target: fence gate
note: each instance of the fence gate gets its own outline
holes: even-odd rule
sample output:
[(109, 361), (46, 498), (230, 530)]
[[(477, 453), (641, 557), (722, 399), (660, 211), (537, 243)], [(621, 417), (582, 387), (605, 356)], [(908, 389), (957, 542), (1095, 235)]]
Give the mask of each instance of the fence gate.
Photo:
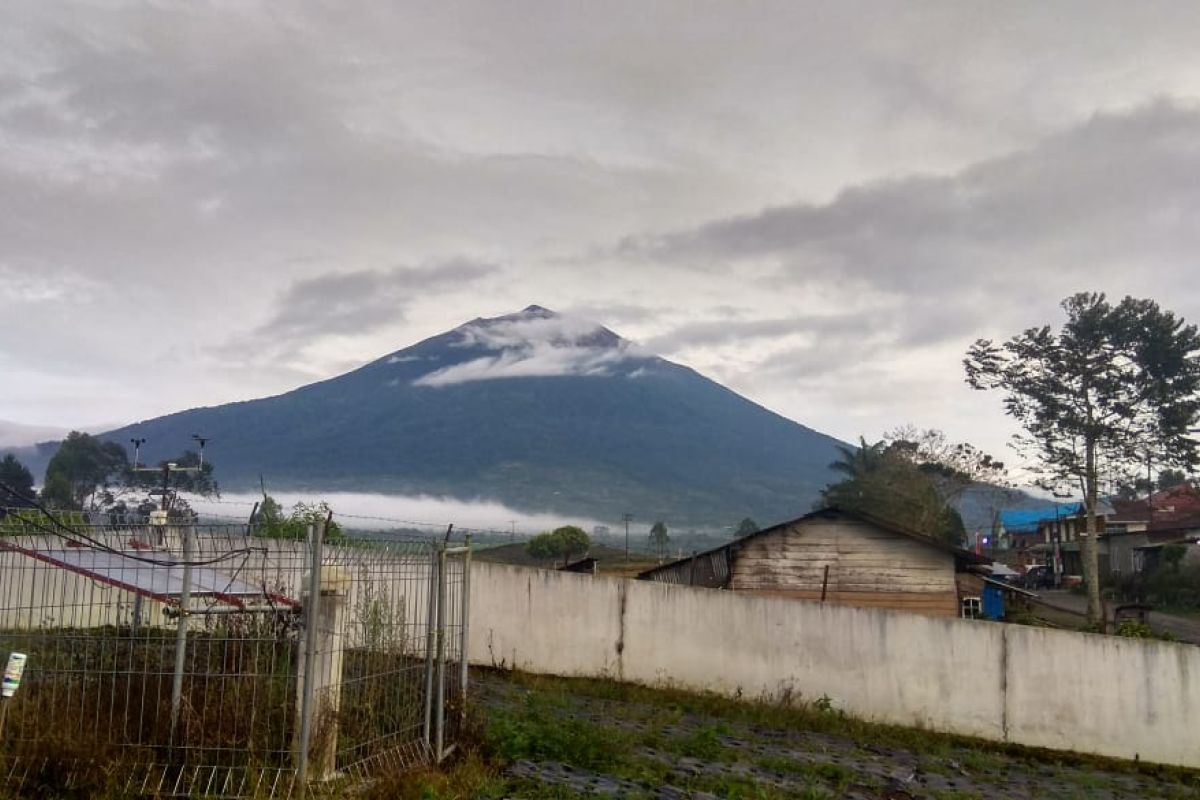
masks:
[(252, 537), (244, 526), (93, 524), (21, 509), (0, 519), (0, 665), (14, 653), (24, 655), (21, 679), (7, 681), (0, 702), (0, 791), (76, 792), (90, 788), (179, 797), (300, 797), (304, 790), (336, 789), (386, 771), (440, 760), (454, 748), (465, 709), (470, 547), (449, 547), (435, 539), (398, 542), (324, 541), (322, 524), (311, 527), (307, 542)]

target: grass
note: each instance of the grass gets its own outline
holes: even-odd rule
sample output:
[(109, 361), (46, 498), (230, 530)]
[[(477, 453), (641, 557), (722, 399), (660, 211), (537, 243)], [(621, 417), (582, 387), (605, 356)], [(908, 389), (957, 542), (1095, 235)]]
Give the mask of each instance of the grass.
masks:
[[(627, 562), (623, 549), (601, 544), (593, 544), (589, 551), (590, 555), (598, 559), (599, 574), (616, 577), (631, 577), (660, 563), (658, 558), (647, 553), (632, 551)], [(513, 565), (555, 569), (561, 565), (561, 561), (532, 558), (526, 551), (524, 542), (492, 546), (477, 550), (473, 557), (479, 560)], [(572, 559), (579, 559), (583, 554), (577, 554)]]
[[(505, 769), (520, 761), (563, 763), (644, 787), (621, 796), (652, 797), (652, 788), (669, 784), (686, 791), (702, 791), (724, 798), (837, 798), (853, 787), (869, 792), (883, 792), (882, 782), (832, 760), (794, 758), (750, 755), (726, 740), (754, 740), (757, 733), (785, 731), (793, 735), (815, 734), (849, 739), (866, 758), (870, 748), (894, 748), (916, 756), (923, 771), (951, 775), (968, 774), (990, 786), (1004, 787), (1010, 769), (1025, 769), (1036, 775), (1052, 772), (1066, 784), (1061, 796), (1090, 797), (1117, 774), (1144, 781), (1154, 797), (1200, 797), (1200, 775), (1193, 771), (1026, 748), (853, 720), (820, 701), (779, 704), (740, 701), (720, 696), (669, 689), (653, 689), (601, 680), (548, 678), (517, 673), (508, 676), (509, 690), (520, 699), (493, 708), (477, 720), (464, 755), (444, 770), (397, 777), (377, 787), (372, 796), (428, 799), (521, 797), (536, 800), (583, 797), (568, 786), (512, 776)], [(933, 789), (923, 794), (936, 800), (965, 800), (984, 797), (978, 789)], [(683, 775), (676, 762), (680, 757), (700, 761), (704, 767)], [(753, 777), (727, 774), (732, 764), (759, 770)]]
[[(18, 695), (5, 702), (3, 738), (0, 742), (0, 800), (9, 800), (4, 795), (5, 760), (33, 773), (20, 784), (22, 798), (122, 797), (122, 785), (162, 770), (179, 771), (183, 764), (220, 768), (235, 776), (261, 774), (262, 770), (291, 770), (297, 725), (296, 641), (290, 632), (225, 627), (190, 632), (178, 724), (172, 741), (172, 687), (176, 633), (148, 626), (136, 632), (118, 627), (0, 631), (0, 653), (16, 650), (34, 654)], [(395, 652), (345, 650), (338, 746), (344, 760), (366, 758), (393, 745), (396, 733), (418, 731), (423, 714), (421, 664)], [(318, 719), (313, 740), (320, 743), (323, 728)]]
[[(785, 703), (754, 702), (676, 689), (654, 689), (602, 680), (539, 677), (519, 673), (500, 676), (484, 673), (476, 684), (477, 703), (460, 738), (456, 756), (441, 769), (425, 769), (387, 776), (356, 795), (369, 800), (457, 800), (466, 798), (552, 800), (585, 796), (567, 783), (540, 781), (536, 774), (511, 768), (521, 765), (569, 765), (581, 779), (589, 775), (622, 782), (623, 797), (652, 797), (657, 788), (668, 784), (686, 792), (704, 792), (731, 800), (821, 799), (843, 797), (851, 788), (868, 796), (885, 797), (885, 780), (863, 766), (887, 764), (896, 752), (926, 773), (952, 778), (970, 774), (975, 787), (931, 789), (920, 794), (938, 800), (965, 800), (990, 796), (979, 787), (1005, 787), (1014, 770), (1042, 779), (1051, 774), (1057, 782), (1052, 796), (1088, 798), (1120, 776), (1129, 784), (1146, 788), (1141, 797), (1200, 798), (1200, 774), (1191, 771), (1023, 748), (898, 727), (874, 725), (847, 717), (822, 698), (791, 698)], [(92, 791), (75, 794), (51, 773), (33, 797), (125, 799), (118, 788), (104, 783), (104, 774), (93, 776)], [(17, 800), (1, 790), (0, 800)]]

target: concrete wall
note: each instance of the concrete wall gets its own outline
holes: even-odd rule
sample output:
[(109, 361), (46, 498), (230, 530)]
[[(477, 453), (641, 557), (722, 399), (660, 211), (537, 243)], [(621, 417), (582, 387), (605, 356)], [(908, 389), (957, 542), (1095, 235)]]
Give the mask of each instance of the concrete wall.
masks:
[(1200, 715), (1200, 648), (1189, 645), (1117, 638), (734, 593), (656, 583), (610, 579), (476, 562), (472, 569), (471, 662), (557, 675), (606, 677), (652, 685), (663, 684), (768, 699), (786, 695), (812, 700), (826, 695), (838, 709), (867, 720), (920, 727), (1008, 742), (1200, 768), (1200, 740), (1193, 734)]

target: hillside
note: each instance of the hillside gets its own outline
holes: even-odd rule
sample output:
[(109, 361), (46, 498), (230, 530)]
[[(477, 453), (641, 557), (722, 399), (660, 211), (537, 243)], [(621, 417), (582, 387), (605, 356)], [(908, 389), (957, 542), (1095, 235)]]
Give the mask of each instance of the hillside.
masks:
[(379, 359), (349, 373), (274, 397), (185, 411), (110, 431), (103, 437), (123, 444), (133, 437), (148, 439), (142, 457), (149, 462), (178, 454), (197, 431), (213, 439), (208, 452), (226, 489), (251, 488), (264, 473), (273, 487), (323, 491), (344, 490), (494, 499), (521, 511), (553, 511), (613, 521), (628, 510), (642, 520), (662, 517), (678, 524), (712, 527), (732, 525), (747, 515), (762, 521), (783, 519), (807, 511), (831, 476), (827, 468), (838, 441), (769, 411), (685, 367), (644, 352), (611, 331), (532, 306), (517, 314), (476, 320)]

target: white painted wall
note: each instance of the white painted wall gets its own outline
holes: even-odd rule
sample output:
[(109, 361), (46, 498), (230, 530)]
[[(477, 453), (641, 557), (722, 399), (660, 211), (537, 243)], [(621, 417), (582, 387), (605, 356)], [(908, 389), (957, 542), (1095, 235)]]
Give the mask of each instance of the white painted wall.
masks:
[(610, 579), (476, 562), (472, 569), (471, 662), (555, 675), (609, 677), (651, 685), (662, 684), (768, 699), (788, 693), (809, 701), (827, 695), (835, 707), (867, 720), (920, 727), (1002, 741), (1200, 768), (1200, 648), (1180, 644), (1135, 640), (741, 594), (647, 582)]

